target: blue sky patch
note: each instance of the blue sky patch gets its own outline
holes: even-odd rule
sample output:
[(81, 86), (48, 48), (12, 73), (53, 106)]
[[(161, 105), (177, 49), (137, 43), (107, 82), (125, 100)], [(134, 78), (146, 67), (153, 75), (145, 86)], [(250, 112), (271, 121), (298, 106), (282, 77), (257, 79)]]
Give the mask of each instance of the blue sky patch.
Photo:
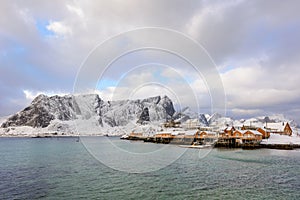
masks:
[(117, 82), (115, 80), (106, 78), (104, 78), (100, 80), (99, 81), (97, 85), (97, 89), (99, 90), (103, 90), (107, 88), (108, 87), (116, 86)]
[(37, 20), (36, 23), (36, 27), (39, 33), (43, 36), (51, 36), (55, 34), (51, 31), (47, 29), (48, 24), (49, 26), (49, 21), (45, 20)]

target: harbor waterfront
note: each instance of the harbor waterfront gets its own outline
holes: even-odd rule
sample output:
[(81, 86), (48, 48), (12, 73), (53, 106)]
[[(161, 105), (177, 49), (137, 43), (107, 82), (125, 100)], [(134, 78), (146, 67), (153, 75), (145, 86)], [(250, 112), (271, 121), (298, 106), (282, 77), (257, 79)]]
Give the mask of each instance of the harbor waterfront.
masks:
[(245, 138), (247, 142), (239, 142), (240, 138), (234, 137), (225, 137), (221, 136), (219, 137), (215, 135), (200, 135), (198, 138), (198, 135), (184, 135), (176, 136), (169, 134), (157, 134), (153, 136), (145, 136), (141, 134), (137, 134), (131, 133), (132, 134), (122, 136), (121, 139), (137, 141), (149, 142), (154, 143), (171, 144), (178, 145), (185, 145), (189, 146), (196, 148), (197, 146), (210, 145), (214, 147), (235, 148), (253, 149), (264, 148), (277, 149), (290, 150), (300, 148), (300, 144), (286, 143), (280, 143), (272, 144), (262, 143), (255, 140), (250, 140), (250, 143), (248, 137)]
[[(154, 172), (136, 174), (123, 172), (111, 169), (93, 158), (85, 148), (81, 141), (77, 142), (78, 138), (74, 137), (61, 138), (0, 138), (0, 199), (110, 199), (300, 199), (300, 153), (299, 149), (291, 150), (260, 149), (252, 150), (215, 148), (205, 157), (199, 160), (199, 149), (189, 149), (178, 159), (167, 167)], [(108, 137), (115, 143), (126, 148), (132, 148), (139, 152), (148, 146), (152, 148), (160, 148), (162, 144), (148, 143), (142, 146), (140, 141), (119, 140), (119, 137)], [(99, 146), (100, 150), (104, 147)]]

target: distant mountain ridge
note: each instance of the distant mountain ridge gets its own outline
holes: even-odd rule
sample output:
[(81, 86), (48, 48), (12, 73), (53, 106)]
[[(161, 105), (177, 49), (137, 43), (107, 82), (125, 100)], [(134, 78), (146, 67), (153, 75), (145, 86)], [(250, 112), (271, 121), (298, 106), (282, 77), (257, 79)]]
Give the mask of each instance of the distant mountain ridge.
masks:
[(168, 96), (158, 96), (134, 100), (105, 101), (96, 94), (82, 94), (80, 95), (50, 96), (40, 95), (35, 98), (28, 107), (4, 120), (1, 120), (0, 136), (10, 134), (15, 135), (47, 133), (64, 134), (89, 134), (95, 134), (99, 135), (104, 134), (118, 135), (129, 132), (141, 125), (148, 124), (158, 130), (161, 123), (171, 119), (183, 123), (190, 119), (198, 119), (200, 126), (205, 127), (209, 126), (221, 129), (227, 126), (235, 125), (251, 125), (262, 126), (266, 122), (273, 122), (288, 121), (294, 127), (298, 125), (293, 121), (287, 119), (282, 115), (274, 115), (267, 117), (258, 117), (247, 119), (235, 120), (229, 117), (225, 117), (217, 113), (211, 115), (207, 114), (199, 114), (191, 111), (187, 106), (180, 111), (175, 111), (172, 101)]
[(49, 126), (51, 122), (55, 120), (58, 121), (87, 120), (94, 119), (98, 124), (101, 127), (108, 125), (112, 127), (117, 126), (123, 126), (133, 120), (138, 120), (142, 123), (144, 119), (138, 119), (146, 107), (148, 110), (149, 117), (148, 121), (156, 121), (168, 118), (171, 118), (175, 111), (172, 101), (166, 96), (163, 97), (159, 96), (139, 100), (104, 101), (96, 94), (85, 94), (83, 95), (79, 95), (53, 96), (49, 97), (45, 95), (40, 95), (35, 98), (30, 105), (21, 111), (10, 117), (6, 121), (2, 123), (1, 127), (3, 128), (19, 126), (30, 126), (34, 128), (44, 128)]

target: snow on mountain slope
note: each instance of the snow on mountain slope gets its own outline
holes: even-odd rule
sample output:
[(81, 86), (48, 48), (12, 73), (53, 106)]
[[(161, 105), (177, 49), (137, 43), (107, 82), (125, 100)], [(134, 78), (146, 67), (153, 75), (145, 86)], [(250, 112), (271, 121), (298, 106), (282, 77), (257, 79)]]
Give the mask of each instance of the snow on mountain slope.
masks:
[(190, 109), (189, 107), (184, 107), (182, 110), (174, 113), (173, 118), (174, 120), (182, 123), (183, 122), (184, 122), (189, 119), (194, 119), (198, 118), (198, 114)]
[(269, 116), (262, 116), (256, 117), (260, 122), (265, 123), (267, 121), (268, 123), (283, 122), (289, 122), (289, 123), (292, 127), (296, 127), (297, 125), (297, 124), (294, 120), (286, 118), (283, 114), (273, 114)]
[(222, 128), (227, 125), (229, 125), (229, 126), (233, 125), (233, 120), (229, 117), (224, 117), (218, 113), (215, 113), (213, 114), (207, 119), (209, 126)]
[(274, 115), (267, 116), (263, 116), (253, 117), (248, 119), (238, 120), (234, 120), (233, 124), (236, 126), (240, 126), (240, 127), (244, 125), (245, 126), (260, 127), (264, 127), (266, 123), (284, 122), (288, 122), (289, 123), (291, 127), (297, 127), (297, 125), (295, 121), (287, 118), (284, 115), (280, 114), (272, 114)]
[(12, 116), (2, 123), (0, 132), (12, 134), (18, 133), (23, 134), (33, 132), (34, 134), (37, 130), (42, 133), (59, 133), (73, 134), (78, 133), (87, 135), (88, 134), (106, 134), (113, 131), (119, 132), (120, 127), (125, 127), (129, 128), (136, 126), (137, 121), (143, 122), (143, 119), (140, 119), (142, 111), (146, 108), (148, 108), (149, 114), (148, 121), (152, 122), (170, 119), (175, 112), (172, 101), (166, 96), (162, 97), (158, 96), (139, 100), (104, 101), (96, 94), (84, 94), (82, 95), (78, 95), (55, 96), (49, 97), (45, 95), (40, 95), (36, 97), (28, 107)]
[(43, 128), (48, 126), (52, 120), (57, 119), (64, 121), (74, 119), (76, 118), (76, 111), (78, 110), (77, 105), (72, 96), (68, 95), (69, 96), (62, 97), (56, 96), (48, 97), (44, 95), (39, 95), (34, 99), (30, 105), (20, 112), (8, 118), (0, 127), (5, 128), (12, 126), (22, 126), (41, 127)]
[(280, 114), (275, 114), (268, 116), (262, 116), (254, 117), (247, 119), (243, 119), (235, 120), (229, 117), (225, 117), (217, 113), (215, 113), (211, 115), (212, 116), (206, 114), (201, 116), (202, 120), (204, 117), (206, 118), (209, 125), (209, 126), (214, 127), (218, 127), (222, 129), (228, 125), (229, 126), (243, 126), (243, 125), (247, 126), (260, 127), (264, 127), (265, 122), (288, 122), (292, 126), (290, 127), (295, 127), (298, 125), (294, 121), (287, 118), (284, 115)]
[(203, 125), (208, 127), (209, 125), (208, 121), (205, 115), (206, 114), (200, 114), (199, 117), (200, 124), (201, 122)]
[(19, 135), (26, 136), (24, 135), (50, 134), (59, 135), (63, 134), (72, 135), (80, 134), (85, 135), (99, 135), (103, 134), (120, 135), (142, 128), (144, 132), (150, 132), (160, 129), (160, 124), (166, 120), (172, 119), (183, 123), (190, 119), (198, 120), (200, 126), (210, 126), (216, 128), (215, 130), (221, 130), (228, 125), (239, 126), (245, 125), (259, 127), (263, 127), (265, 122), (289, 122), (292, 127), (298, 126), (294, 121), (287, 119), (282, 115), (261, 116), (243, 120), (234, 120), (229, 117), (225, 117), (217, 113), (211, 115), (205, 114), (198, 114), (187, 107), (178, 112), (175, 112), (172, 101), (166, 96), (157, 96), (144, 99), (112, 101), (104, 101), (96, 94), (82, 94), (80, 95), (52, 96), (40, 95), (35, 98), (28, 107), (17, 113), (7, 118), (0, 118), (0, 135), (10, 135), (14, 136)]

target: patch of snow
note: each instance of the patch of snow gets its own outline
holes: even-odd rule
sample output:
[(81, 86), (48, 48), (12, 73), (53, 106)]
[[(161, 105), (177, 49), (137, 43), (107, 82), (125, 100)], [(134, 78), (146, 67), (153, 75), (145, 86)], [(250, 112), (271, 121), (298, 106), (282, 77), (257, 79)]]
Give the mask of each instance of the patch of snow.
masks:
[(271, 134), (269, 138), (267, 139), (263, 139), (261, 143), (262, 144), (300, 144), (300, 135), (293, 134), (292, 136), (283, 135), (275, 134)]

